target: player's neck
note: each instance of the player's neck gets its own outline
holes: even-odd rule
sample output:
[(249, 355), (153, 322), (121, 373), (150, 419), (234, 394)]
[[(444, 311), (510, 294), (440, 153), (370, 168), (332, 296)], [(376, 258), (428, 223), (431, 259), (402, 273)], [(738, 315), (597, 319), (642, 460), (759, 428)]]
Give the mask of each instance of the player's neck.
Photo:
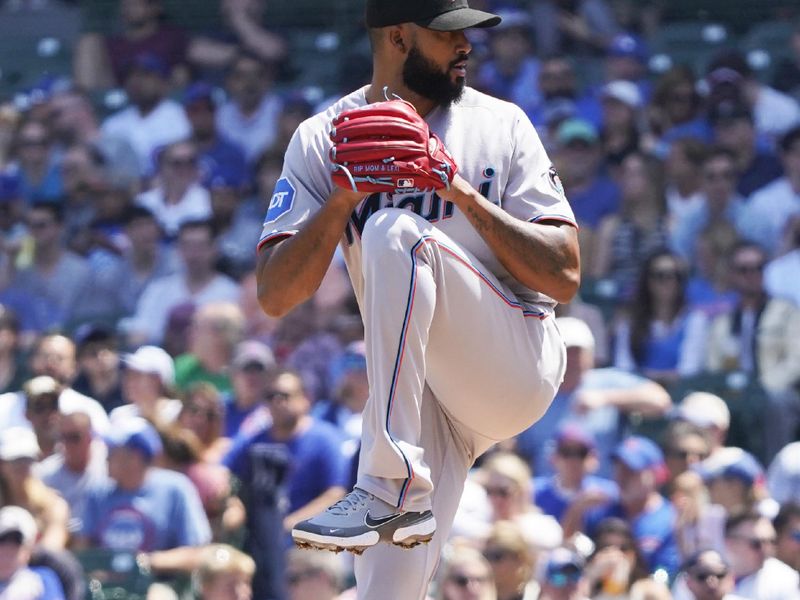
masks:
[(375, 75), (365, 94), (368, 103), (373, 103), (386, 100), (384, 89), (388, 92), (389, 99), (393, 99), (395, 95), (411, 103), (416, 109), (419, 114), (424, 117), (435, 108), (435, 102), (416, 93), (407, 88), (402, 82), (402, 78), (383, 78)]

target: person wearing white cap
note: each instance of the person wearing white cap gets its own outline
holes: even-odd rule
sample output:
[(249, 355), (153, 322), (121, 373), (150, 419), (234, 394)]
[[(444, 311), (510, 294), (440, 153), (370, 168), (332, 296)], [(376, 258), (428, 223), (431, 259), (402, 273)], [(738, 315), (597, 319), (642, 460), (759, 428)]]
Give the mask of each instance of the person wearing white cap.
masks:
[(18, 506), (4, 506), (0, 511), (0, 600), (64, 600), (65, 596), (63, 588), (55, 573), (48, 567), (29, 568), (29, 560), (38, 535), (37, 523), (28, 511)]
[(708, 454), (712, 455), (725, 446), (725, 442), (730, 425), (730, 411), (725, 401), (719, 396), (706, 392), (693, 392), (684, 397), (672, 413), (673, 418), (688, 422), (703, 430), (706, 434), (710, 445)]
[(570, 420), (580, 425), (594, 436), (600, 467), (598, 474), (607, 477), (611, 475), (610, 453), (621, 438), (620, 414), (637, 413), (645, 417), (660, 417), (671, 408), (671, 398), (662, 386), (646, 378), (614, 368), (595, 368), (594, 348), (595, 340), (587, 324), (575, 317), (559, 317), (556, 321), (567, 349), (567, 369), (556, 398), (547, 412), (537, 424), (517, 436), (517, 451), (530, 462), (537, 477), (554, 473), (550, 458), (554, 446), (552, 436), (564, 421)]
[(109, 416), (113, 425), (137, 415), (158, 423), (171, 423), (177, 418), (182, 406), (180, 401), (169, 397), (175, 381), (175, 372), (173, 359), (165, 350), (156, 346), (142, 346), (133, 353), (125, 355), (122, 360), (124, 368), (122, 384), (123, 398), (129, 403), (113, 410)]
[[(60, 412), (70, 412), (76, 410), (84, 410), (91, 418), (93, 430), (100, 435), (104, 434), (109, 424), (108, 417), (104, 409), (97, 401), (74, 390), (71, 386), (77, 372), (76, 350), (74, 342), (68, 337), (55, 334), (41, 337), (35, 345), (30, 358), (29, 367), (32, 376), (48, 376), (58, 382), (61, 388), (58, 398), (58, 407)], [(0, 394), (0, 430), (13, 426), (31, 426), (25, 415), (27, 400), (24, 391)]]
[(40, 451), (35, 435), (30, 429), (23, 427), (13, 427), (0, 432), (0, 487), (3, 493), (2, 503), (21, 506), (27, 509), (35, 516), (40, 528), (39, 544), (46, 548), (55, 551), (64, 550), (68, 540), (68, 530), (69, 508), (66, 502), (54, 491), (42, 483), (32, 472), (32, 466), (39, 459)]
[(639, 134), (640, 110), (642, 106), (642, 97), (639, 87), (631, 81), (616, 80), (608, 83), (602, 88), (600, 93), (603, 119), (602, 135), (604, 151), (607, 157), (614, 163), (618, 162), (620, 158), (639, 147)]

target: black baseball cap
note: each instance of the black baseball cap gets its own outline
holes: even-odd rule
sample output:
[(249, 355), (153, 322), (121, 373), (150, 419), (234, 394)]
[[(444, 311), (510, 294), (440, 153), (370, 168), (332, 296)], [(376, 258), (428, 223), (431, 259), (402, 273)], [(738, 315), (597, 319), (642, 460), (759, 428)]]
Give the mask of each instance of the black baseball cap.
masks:
[(500, 16), (490, 13), (470, 8), (467, 0), (367, 0), (366, 9), (366, 23), (369, 28), (385, 27), (405, 23), (414, 23), (426, 28), (441, 31), (454, 31), (476, 27), (492, 27), (498, 25), (502, 20)]

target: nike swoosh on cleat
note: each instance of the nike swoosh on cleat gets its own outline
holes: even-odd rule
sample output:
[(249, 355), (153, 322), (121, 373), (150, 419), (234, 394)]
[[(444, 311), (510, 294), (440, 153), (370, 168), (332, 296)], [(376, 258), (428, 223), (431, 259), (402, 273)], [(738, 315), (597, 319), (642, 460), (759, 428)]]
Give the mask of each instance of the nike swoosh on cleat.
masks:
[(393, 521), (397, 519), (403, 515), (403, 513), (396, 513), (382, 517), (376, 518), (373, 519), (368, 512), (365, 516), (364, 522), (366, 526), (372, 529), (382, 526)]

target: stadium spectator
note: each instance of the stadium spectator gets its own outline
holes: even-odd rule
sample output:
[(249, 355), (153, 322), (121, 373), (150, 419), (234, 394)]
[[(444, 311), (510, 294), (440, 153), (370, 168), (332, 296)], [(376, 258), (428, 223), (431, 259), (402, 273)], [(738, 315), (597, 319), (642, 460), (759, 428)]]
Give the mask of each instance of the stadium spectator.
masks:
[(708, 150), (699, 164), (701, 177), (700, 201), (672, 221), (670, 245), (672, 249), (693, 265), (698, 262), (698, 245), (713, 237), (719, 237), (723, 231), (728, 234), (726, 239), (735, 240), (744, 235), (748, 235), (753, 225), (752, 219), (764, 220), (763, 215), (749, 217), (746, 200), (737, 193), (735, 188), (736, 170), (735, 157), (727, 148), (715, 147)]
[[(713, 99), (721, 94), (731, 93), (742, 99), (752, 112), (755, 130), (769, 140), (775, 140), (800, 122), (800, 107), (794, 99), (761, 82), (741, 52), (735, 49), (721, 52), (707, 67), (707, 78), (710, 88), (710, 97)], [(726, 86), (732, 91), (725, 91)], [(722, 86), (722, 90), (714, 89)]]
[(252, 558), (232, 546), (221, 544), (214, 544), (204, 550), (200, 563), (194, 571), (193, 576), (199, 592), (198, 600), (252, 600), (252, 581), (255, 570), (255, 564)]
[(800, 441), (790, 443), (780, 450), (769, 465), (768, 476), (768, 488), (772, 497), (779, 503), (784, 504), (800, 497)]
[(539, 61), (533, 54), (532, 41), (532, 32), (533, 24), (529, 14), (522, 9), (508, 8), (499, 11), (502, 18), (500, 25), (491, 29), (488, 42), (489, 50), (489, 58), (481, 63), (477, 75), (477, 86), (491, 95), (511, 101), (527, 112), (537, 105), (540, 100), (538, 85)]
[(68, 522), (70, 510), (65, 500), (32, 473), (32, 465), (39, 459), (40, 451), (34, 434), (30, 430), (19, 427), (11, 427), (0, 432), (0, 495), (3, 505), (12, 505), (24, 508), (33, 515), (39, 532), (35, 540), (44, 548), (57, 551), (65, 549), (68, 539)]
[(721, 449), (725, 447), (725, 443), (730, 426), (730, 411), (725, 401), (720, 397), (707, 392), (692, 392), (684, 397), (674, 410), (671, 417), (679, 421), (683, 421), (692, 425), (703, 431), (708, 447), (708, 456), (712, 456)]
[[(123, 138), (131, 144), (139, 160), (139, 172), (142, 177), (154, 173), (156, 151), (163, 146), (190, 137), (191, 128), (183, 108), (175, 101), (168, 98), (169, 84), (169, 64), (152, 52), (135, 55), (127, 69), (124, 82), (130, 105), (107, 118), (102, 125), (102, 130), (105, 135)], [(132, 0), (136, 2), (146, 2), (150, 0)]]
[(88, 492), (90, 488), (105, 480), (107, 475), (107, 465), (106, 461), (107, 451), (104, 443), (93, 435), (89, 416), (84, 412), (78, 411), (60, 415), (58, 422), (58, 451), (33, 467), (33, 472), (46, 485), (58, 493), (68, 504), (70, 508), (69, 532), (74, 532), (80, 529)]
[(720, 450), (697, 466), (698, 472), (702, 477), (707, 488), (710, 501), (723, 507), (729, 516), (751, 511), (757, 511), (771, 518), (777, 513), (777, 505), (768, 495), (763, 468), (754, 456), (741, 448), (729, 447)]
[(681, 572), (673, 587), (673, 596), (675, 600), (744, 600), (739, 596), (732, 595), (735, 584), (734, 577), (730, 566), (723, 553), (717, 550), (704, 549), (696, 552), (685, 561), (681, 568)]
[(771, 256), (776, 254), (781, 248), (785, 230), (791, 218), (800, 216), (800, 163), (800, 124), (781, 137), (779, 144), (780, 156), (784, 171), (784, 176), (771, 182), (753, 193), (747, 204), (746, 218), (749, 223), (746, 237), (765, 248)]
[(681, 420), (673, 420), (668, 426), (664, 434), (661, 445), (665, 456), (665, 462), (670, 476), (665, 488), (670, 489), (675, 479), (690, 468), (709, 457), (711, 449), (709, 441), (703, 429), (689, 422)]
[(63, 208), (54, 203), (36, 203), (27, 210), (26, 223), (33, 242), (33, 251), (23, 267), (17, 269), (8, 288), (2, 292), (3, 302), (13, 308), (19, 317), (24, 331), (39, 332), (58, 327), (70, 321), (77, 310), (81, 297), (87, 293), (87, 287), (90, 281), (90, 269), (86, 260), (66, 249), (63, 242), (64, 222)]
[(736, 190), (742, 197), (749, 197), (753, 192), (780, 177), (783, 171), (778, 158), (771, 152), (760, 147), (757, 137), (753, 114), (750, 108), (739, 99), (730, 99), (726, 98), (711, 104), (708, 113), (708, 119), (714, 133), (714, 141), (734, 155), (736, 171)]
[(651, 141), (654, 145), (653, 150), (662, 157), (671, 150), (674, 144), (687, 140), (698, 142), (710, 142), (712, 135), (710, 128), (702, 114), (702, 99), (696, 88), (694, 72), (686, 65), (677, 65), (662, 73), (655, 82), (652, 99), (647, 108), (647, 116), (650, 128), (657, 139)]
[[(281, 549), (284, 545), (286, 533), (297, 522), (333, 503), (343, 495), (347, 464), (341, 450), (341, 438), (339, 432), (329, 424), (317, 421), (309, 415), (310, 402), (299, 374), (286, 369), (279, 369), (273, 373), (264, 396), (272, 417), (272, 422), (237, 437), (224, 462), (244, 485), (244, 500), (248, 518), (246, 548), (257, 561), (255, 588), (257, 597), (268, 596), (281, 586), (283, 574)], [(288, 501), (287, 514), (281, 514), (286, 506), (284, 498)]]
[(775, 557), (782, 561), (800, 573), (800, 502), (796, 499), (782, 505), (773, 522), (776, 533)]
[(620, 200), (620, 189), (601, 171), (602, 159), (602, 152), (599, 142), (599, 134), (594, 125), (584, 119), (572, 118), (565, 121), (557, 128), (556, 139), (557, 147), (553, 158), (578, 221), (582, 226), (593, 230), (598, 227), (603, 218), (617, 212)]
[(20, 346), (20, 325), (16, 315), (7, 307), (0, 305), (0, 394), (20, 389), (26, 377), (25, 368), (25, 363)]
[(231, 365), (231, 375), (232, 391), (223, 395), (224, 417), (224, 436), (233, 439), (239, 434), (249, 432), (260, 423), (269, 419), (269, 413), (264, 404), (269, 380), (269, 373), (275, 366), (275, 360), (272, 351), (266, 345), (254, 340), (246, 340), (237, 345)]
[(610, 502), (606, 499), (590, 497), (581, 503), (574, 503), (563, 519), (565, 535), (569, 536), (578, 531), (584, 531), (595, 537), (604, 519), (611, 517), (623, 518), (630, 526), (639, 550), (642, 554), (650, 573), (662, 570), (671, 576), (678, 571), (680, 560), (674, 529), (677, 515), (674, 506), (657, 491), (666, 479), (666, 468), (661, 450), (651, 440), (638, 436), (630, 436), (618, 445), (614, 453), (614, 478), (619, 488), (619, 499)]
[(273, 146), (278, 133), (277, 125), (282, 107), (281, 99), (272, 89), (274, 77), (274, 66), (263, 62), (256, 56), (241, 49), (231, 63), (227, 79), (227, 89), (230, 99), (217, 110), (216, 119), (218, 130), (226, 133), (230, 140), (242, 148), (248, 161), (253, 163), (261, 152)]
[(724, 524), (727, 514), (725, 507), (711, 502), (707, 490), (701, 477), (695, 470), (687, 470), (673, 479), (669, 498), (677, 512), (675, 527), (675, 535), (681, 557), (686, 559), (699, 550), (712, 549), (724, 552)]
[(541, 591), (540, 600), (588, 600), (586, 593), (586, 582), (584, 578), (585, 559), (575, 551), (563, 547), (556, 549), (550, 553), (545, 563), (543, 576), (541, 580)]
[[(54, 379), (59, 385), (61, 391), (58, 397), (58, 410), (64, 414), (77, 410), (83, 410), (90, 415), (94, 432), (101, 435), (108, 429), (108, 417), (100, 404), (93, 399), (79, 393), (70, 387), (77, 370), (74, 344), (71, 339), (61, 335), (47, 335), (37, 340), (31, 352), (29, 370), (34, 377), (43, 376)], [(0, 396), (0, 430), (13, 426), (31, 426), (25, 417), (26, 397), (23, 391), (6, 393)]]
[(480, 552), (474, 548), (464, 545), (451, 545), (443, 555), (438, 571), (436, 600), (461, 600), (466, 597), (476, 600), (498, 600), (492, 569), (490, 565)]
[(784, 241), (781, 245), (783, 249), (778, 257), (770, 261), (765, 267), (764, 276), (765, 287), (769, 295), (791, 301), (796, 305), (800, 307), (800, 281), (793, 276), (800, 268), (800, 214), (789, 217), (784, 230)]
[(594, 437), (579, 425), (567, 422), (555, 432), (554, 438), (555, 448), (550, 459), (554, 469), (554, 475), (536, 477), (533, 482), (535, 504), (545, 513), (551, 515), (560, 521), (571, 505), (587, 495), (598, 494), (602, 497), (613, 498), (619, 496), (616, 484), (611, 480), (593, 475), (599, 466)]
[(664, 415), (672, 405), (669, 395), (661, 385), (637, 375), (613, 368), (594, 369), (594, 338), (585, 323), (572, 317), (561, 317), (557, 322), (567, 349), (567, 367), (565, 376), (555, 400), (540, 421), (516, 437), (516, 450), (532, 465), (534, 474), (542, 476), (553, 473), (550, 457), (552, 446), (552, 435), (565, 420), (577, 423), (594, 436), (600, 465), (598, 473), (603, 476), (611, 475), (611, 453), (623, 435), (625, 415), (637, 413), (646, 418)]
[(136, 203), (152, 212), (158, 221), (167, 237), (171, 239), (175, 237), (184, 222), (206, 219), (211, 216), (210, 192), (200, 185), (197, 150), (191, 141), (178, 141), (167, 146), (157, 153), (157, 183), (153, 188), (139, 195), (136, 199)]
[(766, 455), (770, 457), (791, 440), (800, 420), (796, 407), (798, 402), (794, 387), (800, 379), (800, 347), (795, 342), (800, 334), (800, 310), (790, 302), (769, 297), (764, 288), (763, 272), (767, 257), (763, 249), (753, 243), (742, 243), (736, 246), (730, 256), (730, 266), (733, 288), (741, 298), (733, 310), (716, 318), (710, 327), (706, 368), (713, 372), (729, 372), (740, 371), (757, 380), (766, 391), (768, 401), (764, 413), (770, 434), (766, 437)]
[(183, 96), (183, 104), (192, 129), (191, 140), (197, 149), (199, 169), (203, 180), (208, 179), (211, 174), (218, 171), (230, 173), (241, 182), (247, 178), (247, 166), (243, 150), (236, 144), (232, 142), (218, 129), (215, 119), (217, 108), (217, 101), (214, 87), (208, 83), (201, 81), (188, 86)]
[(584, 94), (580, 90), (575, 66), (569, 57), (564, 55), (546, 55), (541, 59), (539, 71), (538, 84), (539, 93), (541, 98), (540, 103), (533, 109), (528, 111), (528, 115), (536, 126), (545, 145), (549, 148), (551, 140), (547, 130), (554, 122), (559, 124), (566, 118), (580, 116), (598, 126), (600, 118), (599, 107), (594, 99)]
[(57, 428), (60, 416), (59, 411), (59, 398), (61, 387), (56, 380), (48, 376), (39, 376), (28, 381), (22, 386), (26, 401), (25, 408), (25, 417), (36, 437), (40, 458), (47, 458), (54, 453), (58, 434)]
[(134, 316), (123, 325), (129, 336), (129, 341), (134, 345), (143, 341), (158, 343), (163, 339), (170, 313), (177, 306), (188, 303), (199, 306), (215, 302), (236, 302), (239, 297), (239, 289), (234, 281), (216, 271), (215, 264), (218, 254), (210, 221), (186, 221), (181, 227), (178, 233), (177, 245), (182, 264), (183, 270), (174, 274), (152, 280), (142, 292)]
[(203, 461), (210, 463), (219, 463), (230, 446), (230, 438), (222, 436), (222, 430), (224, 413), (219, 391), (209, 383), (200, 381), (192, 384), (188, 387), (177, 422), (180, 426), (193, 432), (197, 437), (199, 443), (200, 457)]
[(771, 555), (775, 545), (775, 530), (770, 520), (756, 513), (749, 512), (730, 516), (725, 523), (726, 551), (736, 582), (734, 592), (738, 595), (755, 600), (796, 600), (800, 595), (800, 577), (795, 570)]
[(691, 137), (681, 137), (671, 143), (664, 159), (665, 193), (668, 227), (672, 233), (676, 226), (685, 216), (703, 202), (701, 169), (706, 157), (707, 148), (706, 144), (699, 140)]
[(90, 489), (81, 527), (77, 533), (74, 545), (76, 549), (95, 547), (146, 553), (146, 559), (153, 571), (168, 570), (190, 570), (197, 561), (197, 551), (211, 540), (211, 532), (197, 492), (187, 476), (155, 467), (151, 465), (162, 449), (160, 439), (154, 428), (144, 419), (133, 417), (117, 423), (105, 440), (109, 447), (108, 462), (109, 479)]
[(628, 523), (619, 518), (610, 517), (600, 522), (594, 537), (594, 549), (589, 557), (584, 571), (589, 597), (607, 600), (628, 598), (631, 586), (636, 582), (647, 577), (649, 570)]
[(491, 523), (506, 521), (515, 525), (532, 549), (548, 550), (558, 547), (563, 540), (561, 527), (553, 516), (543, 513), (533, 502), (534, 498), (530, 467), (518, 456), (510, 452), (498, 451), (489, 455), (483, 462), (475, 477), (483, 486), (490, 507)]
[(87, 95), (75, 89), (57, 92), (50, 101), (50, 119), (49, 124), (55, 141), (62, 149), (76, 145), (89, 148), (98, 153), (102, 160), (103, 168), (110, 180), (118, 184), (127, 186), (132, 193), (137, 187), (140, 174), (139, 160), (129, 140), (119, 135), (113, 135), (103, 131), (91, 101)]
[(593, 54), (605, 49), (619, 29), (608, 3), (604, 0), (547, 0), (532, 4), (531, 12), (538, 54), (543, 56), (569, 53), (578, 55)]
[(244, 318), (238, 306), (232, 303), (214, 302), (200, 307), (194, 312), (188, 334), (189, 338), (189, 348), (187, 353), (177, 357), (175, 361), (175, 383), (178, 390), (185, 391), (191, 384), (202, 381), (211, 383), (219, 392), (229, 392), (231, 388), (229, 370), (236, 346), (241, 342), (244, 332)]
[(538, 597), (540, 590), (538, 582), (534, 579), (535, 567), (538, 558), (536, 553), (529, 545), (528, 541), (516, 524), (509, 521), (498, 521), (494, 525), (487, 539), (482, 553), (491, 567), (498, 600), (532, 600)]
[(295, 548), (288, 552), (286, 574), (287, 600), (336, 600), (344, 582), (344, 565), (339, 557), (330, 553), (313, 550), (303, 550)]
[(600, 94), (602, 109), (602, 127), (601, 138), (606, 160), (617, 172), (623, 171), (621, 165), (629, 154), (636, 152), (640, 146), (640, 112), (643, 106), (643, 101), (638, 87), (630, 81), (611, 81), (601, 88)]
[(49, 130), (44, 123), (34, 120), (30, 120), (21, 124), (18, 131), (15, 146), (20, 178), (20, 194), (28, 203), (47, 202), (59, 203), (62, 195), (63, 187), (61, 172), (55, 155)]
[(252, 249), (258, 240), (262, 226), (264, 203), (262, 198), (254, 197), (246, 198), (244, 194), (245, 181), (234, 173), (221, 170), (212, 171), (206, 182), (211, 197), (212, 219), (220, 252), (220, 271), (238, 280), (255, 269), (255, 259)]
[(623, 32), (613, 36), (606, 47), (604, 62), (605, 81), (625, 80), (635, 83), (639, 88), (642, 97), (649, 101), (651, 94), (651, 84), (647, 78), (647, 64), (649, 57), (649, 51), (645, 42), (640, 36)]
[(55, 573), (47, 567), (30, 567), (30, 560), (38, 534), (38, 530), (35, 520), (29, 512), (18, 506), (4, 506), (0, 511), (0, 591), (0, 596), (9, 600), (23, 599), (28, 600), (65, 600), (64, 590)]
[(107, 327), (87, 323), (77, 329), (73, 337), (75, 341), (79, 372), (72, 386), (75, 390), (98, 401), (107, 413), (123, 404), (121, 381), (121, 365), (117, 339), (113, 332)]
[(596, 231), (595, 239), (589, 250), (591, 257), (587, 272), (595, 279), (606, 279), (613, 283), (617, 299), (632, 300), (640, 267), (650, 255), (666, 245), (667, 233), (663, 173), (659, 162), (635, 150), (622, 159), (619, 167), (621, 196), (618, 210), (602, 218)]
[(120, 268), (120, 294), (123, 299), (125, 315), (130, 315), (134, 313), (137, 303), (148, 284), (157, 279), (175, 274), (180, 269), (179, 260), (174, 251), (162, 244), (163, 233), (155, 216), (150, 210), (140, 206), (132, 206), (127, 209), (123, 218), (124, 231), (127, 242), (122, 253), (122, 264)]
[(684, 263), (678, 256), (668, 251), (660, 250), (649, 256), (642, 265), (635, 292), (631, 297), (629, 316), (616, 326), (614, 366), (627, 370), (637, 370), (650, 378), (665, 384), (672, 383), (680, 377), (696, 374), (703, 369), (707, 320), (701, 312), (688, 310), (686, 294), (687, 271)]
[(171, 423), (176, 419), (181, 409), (180, 401), (169, 397), (174, 386), (175, 373), (173, 360), (162, 348), (155, 346), (142, 346), (133, 353), (123, 356), (123, 368), (122, 391), (126, 404), (113, 410), (110, 415), (110, 420), (114, 426), (135, 417), (142, 417), (155, 424)]
[(216, 32), (205, 35), (195, 35), (191, 40), (188, 51), (189, 58), (193, 65), (205, 69), (213, 69), (225, 67), (234, 59), (239, 48), (244, 48), (267, 63), (278, 63), (286, 57), (287, 43), (279, 33), (264, 28), (263, 24), (269, 21), (271, 16), (267, 10), (269, 5), (265, 0), (221, 0), (220, 7), (222, 17), (221, 32)]

